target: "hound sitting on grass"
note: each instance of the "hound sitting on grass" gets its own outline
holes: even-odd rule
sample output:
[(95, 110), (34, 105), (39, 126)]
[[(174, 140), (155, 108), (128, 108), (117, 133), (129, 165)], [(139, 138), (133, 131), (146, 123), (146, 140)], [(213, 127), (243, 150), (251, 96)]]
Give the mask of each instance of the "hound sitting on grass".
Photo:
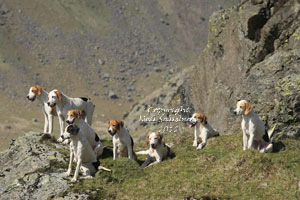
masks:
[(34, 99), (38, 99), (42, 104), (42, 111), (44, 115), (45, 120), (44, 123), (44, 133), (48, 133), (51, 134), (53, 130), (53, 120), (54, 116), (58, 116), (57, 115), (55, 108), (56, 107), (50, 107), (47, 103), (48, 96), (48, 92), (44, 90), (43, 89), (41, 86), (37, 85), (30, 87), (29, 92), (27, 96), (27, 99), (32, 102), (36, 100)]
[[(241, 125), (243, 133), (243, 150), (251, 149), (255, 149), (260, 151), (262, 153), (271, 152), (273, 148), (273, 144), (269, 142), (271, 141), (268, 139), (270, 139), (275, 129), (276, 125), (270, 130), (267, 133), (264, 124), (259, 118), (255, 112), (252, 108), (252, 106), (250, 102), (246, 100), (241, 100), (237, 102), (236, 109), (234, 110), (234, 114), (238, 115), (242, 115), (243, 119), (241, 123)], [(249, 139), (248, 141), (248, 137), (249, 135)]]

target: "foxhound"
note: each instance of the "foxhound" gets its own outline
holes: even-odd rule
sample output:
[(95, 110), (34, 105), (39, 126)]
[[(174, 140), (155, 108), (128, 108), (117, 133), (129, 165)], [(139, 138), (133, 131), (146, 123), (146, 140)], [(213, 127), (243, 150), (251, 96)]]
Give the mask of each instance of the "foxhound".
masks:
[(71, 180), (71, 182), (76, 182), (78, 178), (79, 174), (79, 170), (81, 170), (86, 177), (87, 178), (92, 178), (92, 174), (93, 176), (97, 171), (100, 164), (99, 160), (97, 160), (97, 156), (94, 151), (92, 147), (89, 143), (85, 135), (80, 129), (80, 128), (72, 124), (67, 126), (63, 134), (63, 138), (69, 139), (71, 140), (70, 147), (70, 157), (68, 169), (66, 173), (66, 176), (70, 176), (72, 168), (72, 165), (73, 161), (77, 162), (76, 168), (75, 171), (74, 176)]
[[(196, 147), (198, 148), (196, 149), (200, 149), (204, 148), (207, 142), (207, 139), (211, 137), (219, 136), (219, 134), (217, 130), (213, 129), (207, 121), (207, 117), (204, 114), (200, 113), (194, 113), (190, 119), (189, 118), (190, 128), (193, 128), (194, 126), (194, 139), (193, 146)], [(198, 141), (199, 135), (202, 141), (198, 146)]]
[[(81, 132), (85, 135), (87, 140), (94, 150), (97, 156), (98, 155), (102, 155), (104, 146), (103, 145), (100, 140), (97, 134), (91, 126), (85, 121), (83, 119), (85, 115), (84, 111), (79, 110), (75, 109), (71, 109), (73, 110), (69, 110), (67, 116), (67, 121), (66, 119), (67, 124), (72, 124), (79, 128), (80, 128)], [(62, 140), (64, 139), (63, 137)]]
[(52, 107), (48, 106), (47, 102), (48, 96), (48, 92), (44, 90), (43, 89), (41, 86), (37, 85), (30, 87), (29, 92), (27, 95), (27, 99), (31, 102), (35, 101), (35, 99), (38, 99), (42, 104), (42, 113), (43, 111), (45, 121), (44, 122), (44, 133), (48, 133), (51, 134), (53, 130), (53, 120), (54, 116), (58, 116), (57, 115), (55, 108), (56, 107)]
[(149, 144), (149, 149), (145, 151), (140, 151), (136, 153), (139, 154), (147, 154), (147, 156), (146, 161), (140, 166), (143, 167), (144, 167), (152, 165), (160, 162), (170, 156), (171, 151), (171, 147), (165, 144), (162, 140), (163, 136), (162, 135), (158, 133), (153, 132), (149, 134), (148, 134), (146, 138), (146, 142), (148, 146)]
[[(47, 104), (51, 107), (55, 107), (56, 105), (57, 114), (59, 119), (60, 129), (60, 135), (62, 135), (64, 131), (65, 121), (67, 117), (67, 112), (72, 109), (77, 109), (81, 110), (85, 112), (85, 119), (88, 124), (91, 125), (92, 121), (93, 111), (94, 113), (94, 107), (95, 107), (91, 100), (91, 99), (83, 97), (76, 98), (72, 98), (68, 97), (60, 91), (56, 89), (51, 91), (48, 95), (48, 100)], [(58, 140), (58, 142), (62, 142), (61, 136)]]
[(124, 122), (120, 120), (110, 120), (109, 123), (108, 132), (111, 137), (113, 137), (113, 157), (114, 161), (117, 157), (123, 157), (127, 156), (131, 159), (137, 160), (136, 159), (136, 155), (133, 150), (134, 143), (132, 138), (128, 131), (124, 126)]
[[(243, 150), (251, 149), (255, 149), (260, 151), (262, 153), (268, 152), (272, 151), (273, 147), (273, 146), (272, 142), (271, 144), (269, 139), (270, 139), (273, 133), (276, 126), (276, 125), (270, 130), (267, 133), (264, 124), (259, 118), (258, 116), (252, 108), (252, 106), (250, 102), (246, 100), (241, 100), (237, 102), (236, 109), (234, 110), (234, 114), (238, 115), (242, 115), (243, 119), (241, 123), (241, 125), (243, 133)], [(248, 137), (249, 135), (249, 139), (248, 141)]]

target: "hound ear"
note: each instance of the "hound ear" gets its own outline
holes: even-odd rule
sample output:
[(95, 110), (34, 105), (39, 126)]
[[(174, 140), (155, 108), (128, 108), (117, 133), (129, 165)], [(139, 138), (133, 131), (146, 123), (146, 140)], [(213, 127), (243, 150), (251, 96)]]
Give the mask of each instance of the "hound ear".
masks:
[(55, 93), (60, 101), (61, 99), (62, 101), (62, 93), (58, 90), (56, 90)]
[(203, 116), (201, 116), (200, 121), (203, 125), (206, 125), (207, 123), (207, 119), (206, 115), (203, 114)]
[(79, 119), (83, 116), (83, 112), (80, 110), (78, 110), (78, 112), (76, 116), (77, 119)]
[(251, 103), (247, 101), (245, 104), (245, 109), (244, 114), (247, 115), (252, 111), (252, 107)]
[(161, 134), (157, 133), (157, 136), (159, 144), (161, 144), (163, 136)]
[(35, 85), (35, 86), (37, 90), (37, 95), (40, 96), (42, 92), (42, 87), (38, 85)]
[(121, 128), (122, 127), (123, 128), (124, 127), (124, 123), (125, 122), (121, 121), (119, 123)]
[(148, 146), (149, 143), (149, 135), (150, 135), (149, 133), (146, 137), (145, 141)]

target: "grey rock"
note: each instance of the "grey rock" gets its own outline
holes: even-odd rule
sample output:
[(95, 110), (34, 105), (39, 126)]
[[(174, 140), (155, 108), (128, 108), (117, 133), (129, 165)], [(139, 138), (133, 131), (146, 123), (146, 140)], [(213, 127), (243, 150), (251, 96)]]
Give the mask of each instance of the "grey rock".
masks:
[(119, 98), (111, 89), (108, 94), (109, 98), (114, 99), (118, 99)]

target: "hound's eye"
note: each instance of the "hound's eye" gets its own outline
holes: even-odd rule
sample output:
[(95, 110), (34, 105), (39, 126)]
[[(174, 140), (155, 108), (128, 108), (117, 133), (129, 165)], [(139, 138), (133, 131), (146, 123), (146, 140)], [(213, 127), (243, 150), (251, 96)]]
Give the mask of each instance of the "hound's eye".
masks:
[(52, 98), (55, 98), (55, 96), (52, 96)]

